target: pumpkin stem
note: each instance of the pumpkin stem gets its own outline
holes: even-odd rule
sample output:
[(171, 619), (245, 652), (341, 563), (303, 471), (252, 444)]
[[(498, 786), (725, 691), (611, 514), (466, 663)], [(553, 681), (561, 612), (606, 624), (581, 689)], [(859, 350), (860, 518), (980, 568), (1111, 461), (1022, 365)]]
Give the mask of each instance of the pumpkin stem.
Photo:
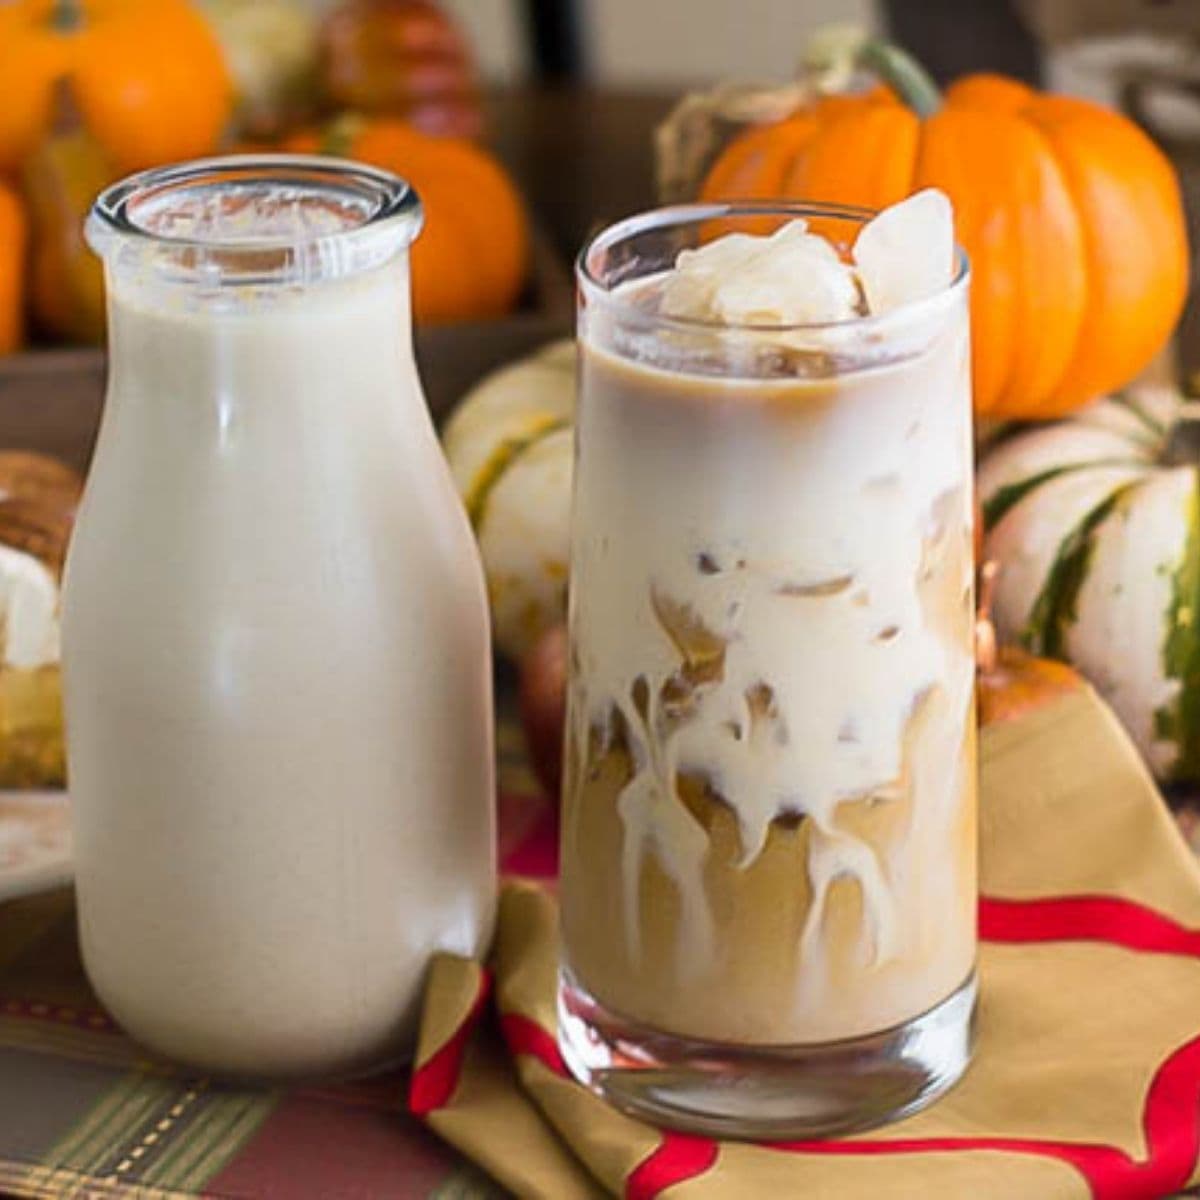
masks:
[(80, 0), (55, 0), (51, 15), (51, 22), (54, 29), (61, 33), (69, 33), (77, 30), (83, 25), (83, 14)]
[(858, 70), (869, 71), (894, 91), (901, 101), (921, 117), (929, 116), (941, 107), (941, 94), (934, 80), (915, 57), (900, 47), (870, 35), (861, 26), (838, 24), (819, 29), (806, 46), (803, 61), (804, 70), (816, 79), (819, 87), (825, 91), (839, 92), (845, 89), (853, 73)]
[(898, 95), (902, 102), (922, 118), (930, 116), (941, 107), (942, 98), (936, 83), (915, 57), (900, 47), (880, 40), (872, 39), (864, 43), (857, 57), (858, 64), (872, 71)]

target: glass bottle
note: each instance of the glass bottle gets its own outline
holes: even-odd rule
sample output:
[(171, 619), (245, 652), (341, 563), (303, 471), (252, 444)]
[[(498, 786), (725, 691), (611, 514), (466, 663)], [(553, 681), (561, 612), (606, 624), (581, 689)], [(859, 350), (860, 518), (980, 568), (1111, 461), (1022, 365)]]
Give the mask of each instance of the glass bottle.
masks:
[(441, 455), (412, 357), (408, 249), (421, 224), (419, 199), (405, 182), (373, 168), (329, 159), (266, 156), (208, 160), (153, 170), (116, 184), (98, 199), (88, 223), (88, 240), (105, 261), (111, 362), (104, 418), (66, 569), (64, 675), (81, 941), (86, 968), (98, 995), (129, 1033), (153, 1049), (212, 1072), (257, 1076), (344, 1076), (408, 1054), (425, 970), (434, 950), (479, 955), (490, 937), (495, 899), (490, 651), (484, 582), (472, 535)]

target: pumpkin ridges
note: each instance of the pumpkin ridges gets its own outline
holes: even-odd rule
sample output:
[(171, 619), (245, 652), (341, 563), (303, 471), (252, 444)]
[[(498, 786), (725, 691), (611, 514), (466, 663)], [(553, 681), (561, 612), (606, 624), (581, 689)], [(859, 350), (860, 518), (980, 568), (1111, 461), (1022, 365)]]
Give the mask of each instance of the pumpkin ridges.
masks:
[(798, 156), (818, 129), (815, 117), (808, 113), (800, 113), (776, 125), (754, 127), (739, 136), (716, 161), (701, 186), (699, 198), (705, 201), (736, 199), (769, 199), (779, 194), (785, 177), (791, 171)]
[[(978, 131), (962, 112), (945, 108), (929, 121), (933, 127), (921, 138), (913, 179), (914, 189), (933, 185), (953, 196), (956, 238), (960, 244), (970, 245), (972, 279), (970, 298), (973, 397), (977, 415), (989, 414), (1007, 372), (1012, 348), (1020, 334), (1012, 305), (987, 304), (984, 277), (995, 269), (998, 275), (991, 285), (996, 290), (1005, 290), (1007, 243), (1000, 238), (1001, 231), (989, 218), (990, 198), (975, 199), (974, 169), (967, 156)], [(987, 242), (971, 236), (976, 229), (992, 231)]]
[[(1023, 302), (1018, 320), (1020, 332), (1004, 389), (991, 407), (994, 413), (1010, 416), (1051, 415), (1053, 398), (1081, 339), (1090, 299), (1090, 276), (1084, 222), (1050, 145), (1035, 128), (1022, 123), (1022, 127), (1033, 133), (1040, 150), (1030, 161), (1028, 178), (1010, 169), (1005, 180), (1006, 195), (1014, 210), (1014, 257), (1020, 277), (1017, 286)], [(1024, 336), (1029, 329), (1053, 330), (1052, 335), (1035, 338)]]
[[(1134, 377), (1163, 345), (1181, 312), (1187, 289), (1187, 239), (1177, 181), (1169, 161), (1135, 125), (1093, 104), (1069, 97), (1039, 97), (1025, 113), (1049, 138), (1082, 217), (1089, 282), (1089, 301), (1072, 360), (1042, 414), (1058, 415)], [(1146, 220), (1147, 213), (1161, 213), (1159, 221)], [(1123, 164), (1119, 173), (1112, 169), (1114, 161)]]
[[(947, 107), (925, 123), (914, 186), (938, 186), (955, 198), (956, 232), (972, 254), (972, 298), (973, 380), (978, 414), (1025, 417), (1036, 411), (1072, 357), (1087, 303), (1082, 232), (1072, 199), (1046, 138), (1019, 117), (1004, 111)], [(1038, 329), (1039, 337), (1028, 337), (1029, 329)]]
[(35, 147), (51, 118), (50, 94), (60, 80), (69, 80), (91, 133), (97, 138), (118, 173), (211, 152), (233, 107), (232, 86), (216, 36), (201, 15), (183, 0), (127, 0), (117, 5), (94, 0), (74, 0), (79, 24), (68, 32), (54, 26), (55, 4), (17, 1), (0, 27), (0, 76), (5, 79), (4, 115), (0, 118), (0, 168), (16, 168)]
[(943, 94), (946, 103), (961, 106), (983, 107), (993, 111), (1016, 112), (1022, 111), (1036, 96), (1036, 92), (1026, 84), (1010, 77), (988, 72), (978, 72), (961, 78), (950, 85)]
[[(782, 194), (817, 201), (827, 201), (880, 209), (900, 201), (912, 191), (920, 137), (920, 119), (908, 109), (891, 101), (872, 101), (837, 113), (823, 122), (782, 184)], [(854, 155), (846, 152), (847, 145), (855, 146)]]

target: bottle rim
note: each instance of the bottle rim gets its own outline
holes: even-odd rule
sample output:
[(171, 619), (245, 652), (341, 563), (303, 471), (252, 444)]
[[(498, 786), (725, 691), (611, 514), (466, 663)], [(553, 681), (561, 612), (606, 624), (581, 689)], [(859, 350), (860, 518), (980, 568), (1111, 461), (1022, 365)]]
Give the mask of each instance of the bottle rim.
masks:
[(423, 223), (422, 205), (412, 185), (393, 173), (361, 163), (331, 157), (284, 154), (256, 154), (213, 157), (144, 170), (112, 184), (96, 198), (86, 223), (87, 242), (106, 262), (137, 263), (184, 282), (224, 285), (306, 282), (348, 275), (380, 264), (412, 244)]

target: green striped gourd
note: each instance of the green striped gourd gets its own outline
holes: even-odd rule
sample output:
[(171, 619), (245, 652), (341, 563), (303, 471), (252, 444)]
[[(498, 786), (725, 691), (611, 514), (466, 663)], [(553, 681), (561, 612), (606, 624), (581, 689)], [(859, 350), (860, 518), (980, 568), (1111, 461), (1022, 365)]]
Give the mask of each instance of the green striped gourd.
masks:
[(1000, 441), (983, 456), (977, 477), (986, 531), (985, 556), (1001, 564), (992, 611), (1000, 638), (1076, 666), (1111, 704), (1159, 780), (1200, 780), (1200, 501), (1194, 424), (1179, 394), (1170, 388), (1147, 385), (1107, 398), (1065, 420), (1030, 429)]
[(575, 349), (572, 341), (561, 341), (489, 375), (466, 395), (444, 429), (443, 444), (453, 477), (466, 506), (478, 540), (487, 579), (495, 645), (510, 657), (519, 660), (545, 630), (564, 619), (569, 555), (569, 519), (573, 457), (572, 430), (575, 402)]

